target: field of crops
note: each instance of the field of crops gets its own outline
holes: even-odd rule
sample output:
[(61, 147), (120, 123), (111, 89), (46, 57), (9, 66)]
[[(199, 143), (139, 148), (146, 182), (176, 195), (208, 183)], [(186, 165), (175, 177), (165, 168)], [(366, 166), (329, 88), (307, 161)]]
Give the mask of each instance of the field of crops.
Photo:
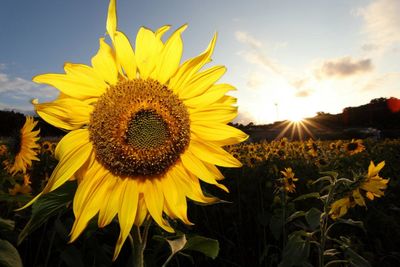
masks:
[[(217, 204), (202, 206), (189, 201), (188, 216), (194, 225), (188, 226), (178, 221), (170, 221), (178, 234), (168, 234), (152, 223), (149, 231), (149, 238), (145, 253), (146, 266), (161, 266), (171, 252), (166, 240), (178, 240), (183, 235), (192, 242), (192, 247), (178, 251), (167, 266), (399, 266), (400, 259), (400, 140), (346, 140), (324, 141), (312, 140), (291, 142), (285, 138), (277, 141), (258, 143), (248, 143), (225, 148), (245, 166), (237, 169), (222, 169), (226, 179), (221, 182), (230, 190), (229, 194), (203, 183), (203, 191), (220, 199)], [(76, 181), (69, 182), (59, 189), (41, 198), (30, 208), (19, 211), (15, 210), (41, 191), (57, 163), (53, 154), (58, 140), (41, 140), (38, 152), (39, 161), (35, 161), (25, 175), (9, 175), (11, 158), (9, 140), (4, 140), (0, 150), (2, 166), (0, 184), (0, 236), (3, 249), (8, 251), (8, 260), (20, 257), (26, 266), (125, 266), (129, 263), (130, 245), (125, 244), (117, 261), (111, 262), (113, 247), (118, 236), (118, 224), (114, 222), (102, 229), (98, 229), (95, 219), (90, 222), (83, 235), (76, 241), (69, 245), (68, 236), (74, 219), (71, 203), (76, 187)]]

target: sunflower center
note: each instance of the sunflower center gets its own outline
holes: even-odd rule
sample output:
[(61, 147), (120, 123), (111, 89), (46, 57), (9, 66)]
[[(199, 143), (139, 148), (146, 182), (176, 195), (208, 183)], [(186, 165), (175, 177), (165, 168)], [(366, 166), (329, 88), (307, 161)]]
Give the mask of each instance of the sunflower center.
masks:
[(167, 141), (170, 136), (167, 124), (159, 114), (152, 110), (141, 110), (132, 118), (128, 124), (128, 127), (126, 135), (126, 142), (131, 145), (139, 149), (149, 149), (156, 148), (160, 146)]
[(121, 81), (110, 87), (98, 100), (92, 113), (89, 127), (90, 137), (94, 147), (97, 160), (114, 175), (126, 177), (133, 179), (156, 177), (165, 173), (170, 167), (174, 165), (188, 146), (190, 139), (190, 123), (188, 111), (180, 99), (167, 87), (154, 80), (133, 79), (135, 80)]
[(347, 148), (349, 149), (347, 150), (353, 151), (351, 150), (356, 150), (358, 146), (358, 144), (356, 143), (349, 143)]

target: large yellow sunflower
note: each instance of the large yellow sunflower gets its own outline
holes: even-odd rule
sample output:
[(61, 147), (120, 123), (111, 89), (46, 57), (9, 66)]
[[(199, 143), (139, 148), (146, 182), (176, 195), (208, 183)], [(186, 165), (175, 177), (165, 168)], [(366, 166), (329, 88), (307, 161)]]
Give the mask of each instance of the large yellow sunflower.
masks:
[(148, 214), (166, 231), (174, 231), (164, 218), (163, 213), (173, 219), (177, 218), (188, 224), (186, 198), (205, 203), (213, 202), (215, 198), (204, 196), (198, 179), (228, 191), (226, 187), (217, 182), (224, 177), (215, 165), (226, 167), (240, 167), (241, 163), (221, 147), (245, 141), (248, 135), (226, 124), (237, 116), (236, 99), (225, 94), (235, 88), (227, 84), (215, 84), (226, 71), (224, 65), (203, 69), (204, 65), (209, 62), (216, 42), (216, 35), (203, 53), (180, 64), (183, 46), (181, 34), (188, 26), (179, 27), (164, 43), (161, 38), (171, 26), (163, 26), (154, 32), (143, 27), (138, 31), (134, 50), (125, 34), (117, 30), (117, 22), (115, 0), (110, 0), (106, 29), (113, 46), (109, 45), (100, 37), (100, 48), (91, 61), (92, 66), (68, 63), (64, 66), (65, 74), (45, 74), (34, 77), (34, 82), (47, 84), (60, 89), (60, 97), (53, 102), (34, 105), (37, 113), (46, 121), (60, 128), (71, 131), (57, 144), (55, 156), (59, 161), (45, 188), (30, 204), (43, 194), (56, 189), (68, 180), (77, 178), (78, 186), (73, 203), (75, 220), (71, 233), (71, 242), (78, 237), (92, 218), (98, 213), (98, 227), (107, 226), (116, 215), (121, 229), (114, 254), (116, 258), (133, 225), (140, 226)]
[(25, 174), (27, 167), (31, 166), (33, 160), (40, 160), (36, 157), (37, 153), (37, 149), (40, 147), (37, 142), (39, 139), (38, 135), (40, 130), (33, 131), (38, 122), (28, 115), (25, 122), (23, 126), (20, 130), (13, 138), (11, 146), (11, 151), (13, 155), (13, 161), (8, 171), (13, 175), (21, 171)]

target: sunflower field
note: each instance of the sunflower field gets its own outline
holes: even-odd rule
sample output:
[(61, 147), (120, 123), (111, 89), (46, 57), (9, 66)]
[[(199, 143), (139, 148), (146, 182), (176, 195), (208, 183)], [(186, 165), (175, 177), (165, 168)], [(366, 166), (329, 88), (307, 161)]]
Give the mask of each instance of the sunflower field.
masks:
[[(175, 233), (168, 233), (153, 222), (147, 223), (147, 243), (144, 253), (144, 266), (398, 266), (400, 262), (400, 211), (399, 207), (400, 139), (375, 140), (370, 139), (323, 141), (316, 140), (290, 141), (284, 138), (270, 142), (246, 143), (225, 147), (229, 152), (243, 163), (243, 168), (222, 169), (225, 179), (220, 182), (229, 189), (229, 193), (204, 183), (200, 184), (206, 196), (218, 197), (218, 201), (212, 204), (200, 205), (194, 201), (188, 202), (188, 217), (194, 225), (188, 225), (177, 220), (169, 220), (170, 225), (174, 227)], [(130, 244), (123, 245), (120, 256), (112, 262), (113, 247), (118, 237), (118, 224), (116, 219), (104, 228), (97, 228), (97, 216), (91, 220), (82, 235), (74, 243), (69, 243), (69, 233), (74, 222), (72, 202), (77, 182), (71, 181), (42, 197), (29, 208), (19, 211), (15, 211), (42, 191), (57, 164), (54, 154), (58, 139), (48, 139), (38, 141), (37, 158), (24, 174), (11, 175), (12, 150), (10, 139), (4, 139), (0, 147), (0, 154), (2, 165), (0, 183), (0, 218), (1, 266), (132, 266), (132, 249)]]

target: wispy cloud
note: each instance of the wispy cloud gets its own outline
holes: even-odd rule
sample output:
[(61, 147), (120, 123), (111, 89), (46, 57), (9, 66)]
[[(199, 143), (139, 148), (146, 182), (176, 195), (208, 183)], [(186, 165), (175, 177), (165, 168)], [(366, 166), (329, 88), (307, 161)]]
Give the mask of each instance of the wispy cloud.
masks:
[(30, 100), (33, 98), (38, 98), (41, 100), (48, 100), (53, 99), (58, 95), (58, 91), (48, 86), (44, 86), (36, 84), (34, 82), (18, 77), (12, 77), (8, 74), (0, 72), (0, 98), (3, 100), (0, 104), (0, 109), (12, 109), (31, 110)]
[(317, 69), (315, 71), (316, 78), (320, 79), (325, 78), (345, 78), (356, 75), (364, 73), (369, 72), (373, 69), (373, 67), (371, 59), (362, 59), (356, 60), (349, 56), (345, 56), (347, 57), (343, 57), (335, 59), (331, 59), (323, 61), (320, 67)]
[(256, 89), (260, 87), (265, 81), (265, 76), (263, 73), (256, 71), (255, 71), (248, 74), (247, 79), (247, 83), (246, 83), (249, 88)]
[(372, 48), (377, 49), (379, 48), (386, 49), (396, 44), (400, 44), (400, 0), (377, 0), (374, 1), (366, 7), (358, 10), (355, 14), (361, 16), (364, 20), (364, 30), (368, 36), (369, 42), (365, 48)]
[(235, 37), (239, 42), (247, 44), (253, 47), (258, 48), (262, 47), (262, 42), (257, 39), (248, 33), (243, 31), (236, 31), (235, 33)]

